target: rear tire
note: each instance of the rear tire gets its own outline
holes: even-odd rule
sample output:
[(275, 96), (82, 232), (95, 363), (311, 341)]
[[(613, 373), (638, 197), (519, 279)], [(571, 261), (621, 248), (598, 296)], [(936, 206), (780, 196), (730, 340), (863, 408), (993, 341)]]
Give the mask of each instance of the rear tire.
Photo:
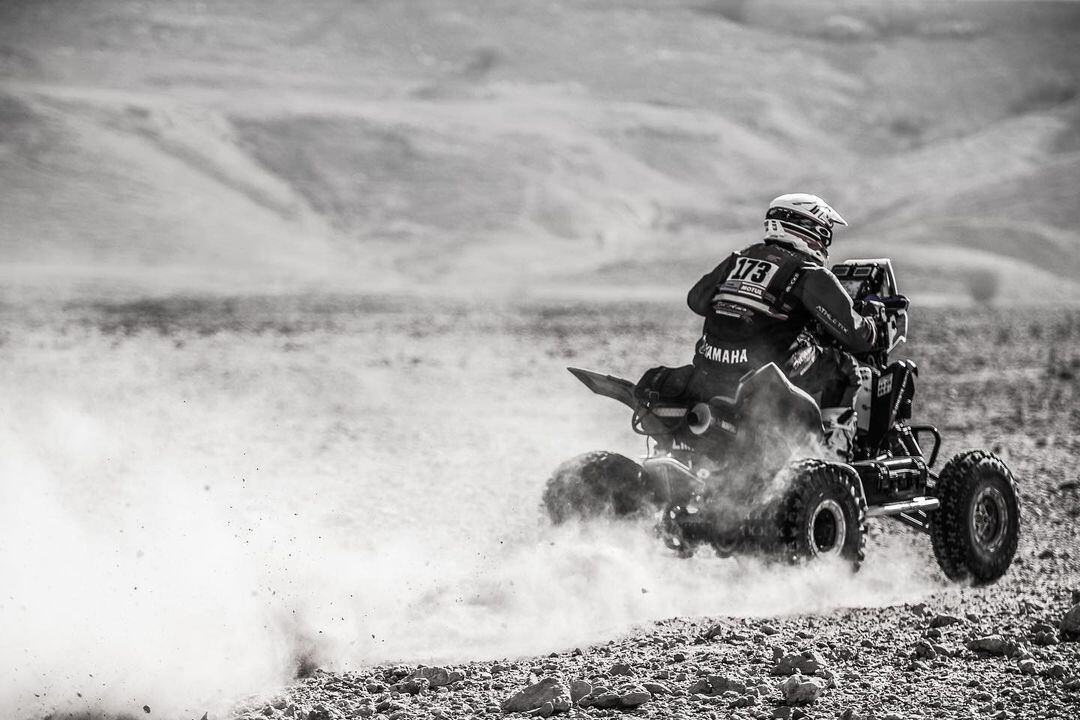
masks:
[(790, 486), (782, 499), (776, 521), (779, 537), (779, 551), (784, 560), (796, 563), (831, 557), (837, 557), (851, 564), (853, 570), (857, 570), (863, 559), (866, 525), (866, 506), (856, 474), (847, 467), (818, 460), (804, 460), (788, 471), (794, 475)]
[(653, 508), (653, 502), (640, 465), (622, 455), (605, 451), (593, 451), (568, 460), (558, 467), (548, 481), (541, 501), (554, 525), (575, 518), (585, 519), (604, 516), (615, 517), (635, 516)]
[(1011, 472), (1000, 458), (984, 450), (970, 450), (957, 455), (946, 463), (938, 480), (936, 496), (941, 504), (931, 523), (930, 532), (933, 550), (940, 567), (948, 578), (954, 581), (972, 580), (976, 584), (992, 583), (1004, 575), (1011, 563), (1018, 545), (1020, 526), (1020, 500), (1015, 480)]

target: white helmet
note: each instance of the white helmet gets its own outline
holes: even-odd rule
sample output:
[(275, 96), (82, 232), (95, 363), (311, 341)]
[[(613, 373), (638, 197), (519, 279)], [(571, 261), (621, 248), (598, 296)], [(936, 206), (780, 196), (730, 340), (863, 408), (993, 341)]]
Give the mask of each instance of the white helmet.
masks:
[(812, 257), (824, 264), (828, 257), (828, 248), (831, 243), (833, 224), (847, 225), (846, 221), (831, 206), (818, 196), (805, 193), (794, 193), (779, 196), (771, 202), (765, 217), (765, 241), (782, 244)]

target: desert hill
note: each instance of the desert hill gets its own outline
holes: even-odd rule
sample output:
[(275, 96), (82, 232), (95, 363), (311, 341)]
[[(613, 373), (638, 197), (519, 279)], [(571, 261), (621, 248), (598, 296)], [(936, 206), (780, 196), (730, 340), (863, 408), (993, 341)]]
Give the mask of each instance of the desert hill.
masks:
[(1002, 301), (1040, 302), (1079, 298), (1080, 143), (1080, 4), (1069, 2), (764, 2), (579, 0), (560, 3), (469, 2), (221, 1), (214, 2), (44, 1), (6, 3), (0, 13), (0, 244), (6, 286), (97, 293), (334, 289), (372, 291), (420, 287), (431, 293), (508, 289), (518, 292), (678, 293), (724, 253), (755, 239), (764, 202), (779, 193), (803, 188), (826, 196), (852, 222), (839, 255), (893, 255), (909, 293), (948, 302), (981, 292)]

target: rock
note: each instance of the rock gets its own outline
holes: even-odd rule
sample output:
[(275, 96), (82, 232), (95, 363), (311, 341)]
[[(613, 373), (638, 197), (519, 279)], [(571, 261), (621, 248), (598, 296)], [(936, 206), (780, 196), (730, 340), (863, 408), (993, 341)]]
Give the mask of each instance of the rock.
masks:
[(517, 712), (526, 712), (540, 708), (546, 703), (551, 703), (553, 707), (559, 699), (566, 703), (570, 703), (570, 691), (555, 678), (548, 677), (521, 690), (502, 702), (501, 708), (504, 713)]
[(539, 707), (527, 713), (531, 716), (546, 718), (551, 716), (554, 712), (554, 705), (550, 702), (545, 702)]
[(797, 705), (810, 704), (817, 700), (825, 686), (820, 681), (801, 675), (791, 675), (778, 686), (786, 705)]
[(1010, 657), (1019, 654), (1019, 647), (1011, 641), (1003, 638), (999, 635), (993, 635), (984, 637), (972, 639), (967, 644), (968, 650), (985, 652), (991, 655), (999, 656), (1002, 655)]
[(430, 689), (430, 683), (426, 678), (420, 677), (414, 677), (402, 681), (391, 686), (390, 690), (403, 694), (418, 695), (423, 694)]
[(945, 627), (964, 622), (961, 618), (955, 616), (944, 614), (939, 614), (931, 619), (929, 625), (930, 628), (938, 628)]
[(769, 636), (778, 634), (780, 631), (773, 626), (768, 624), (762, 624), (759, 629), (764, 634)]
[(1063, 638), (1071, 640), (1080, 639), (1080, 603), (1075, 605), (1064, 615), (1059, 624), (1059, 629)]
[(1018, 663), (1018, 667), (1021, 673), (1027, 675), (1034, 675), (1037, 671), (1037, 667), (1035, 661), (1031, 659), (1023, 659)]
[(644, 682), (642, 686), (653, 695), (664, 695), (671, 694), (671, 689), (662, 683), (656, 682)]
[(723, 676), (713, 675), (709, 675), (706, 680), (711, 687), (711, 694), (718, 694), (731, 691), (741, 694), (746, 691), (746, 684), (736, 679)]
[(686, 659), (686, 655), (681, 652), (677, 652), (672, 655), (673, 662), (684, 662)]
[(590, 707), (605, 709), (633, 709), (653, 699), (653, 695), (642, 687), (633, 687), (622, 691), (613, 691), (604, 689), (603, 692), (594, 691), (594, 693), (581, 699), (579, 706), (583, 708)]
[(615, 663), (608, 672), (612, 675), (621, 676), (629, 676), (633, 674), (630, 666), (625, 663)]
[(1048, 675), (1053, 678), (1064, 678), (1068, 673), (1067, 669), (1063, 664), (1056, 663), (1047, 670)]
[(858, 651), (854, 648), (846, 645), (838, 647), (835, 651), (835, 654), (838, 659), (844, 661), (848, 661), (856, 659), (858, 656)]
[(622, 707), (619, 694), (611, 691), (598, 695), (590, 696), (592, 700), (589, 705), (604, 709), (613, 709)]
[[(455, 681), (452, 677), (448, 669), (441, 667), (430, 667), (420, 666), (409, 676), (413, 678), (422, 678), (427, 680), (431, 688), (434, 688), (448, 685)], [(463, 679), (460, 673), (453, 673), (457, 676), (457, 680)]]
[(824, 662), (820, 655), (812, 651), (805, 651), (798, 654), (784, 655), (771, 670), (771, 674), (781, 676), (799, 673), (811, 676), (824, 666)]
[(576, 703), (582, 698), (592, 693), (593, 687), (589, 682), (581, 680), (575, 680), (570, 683), (569, 691), (572, 703)]
[(1036, 644), (1042, 646), (1050, 646), (1058, 644), (1058, 639), (1055, 632), (1051, 631), (1039, 631), (1032, 637), (1032, 641)]
[(698, 678), (686, 691), (691, 694), (695, 694), (712, 695), (712, 687), (710, 681), (706, 678)]
[(652, 697), (651, 693), (641, 688), (635, 688), (621, 695), (620, 698), (621, 707), (630, 709), (638, 707), (646, 702), (650, 701)]
[(914, 651), (916, 657), (934, 660), (937, 656), (937, 652), (929, 642), (925, 640), (921, 640), (915, 644)]
[(792, 708), (787, 706), (776, 707), (770, 716), (775, 720), (790, 720), (792, 717)]
[(840, 716), (840, 720), (864, 720), (864, 716), (859, 713), (853, 709), (847, 708), (842, 712)]

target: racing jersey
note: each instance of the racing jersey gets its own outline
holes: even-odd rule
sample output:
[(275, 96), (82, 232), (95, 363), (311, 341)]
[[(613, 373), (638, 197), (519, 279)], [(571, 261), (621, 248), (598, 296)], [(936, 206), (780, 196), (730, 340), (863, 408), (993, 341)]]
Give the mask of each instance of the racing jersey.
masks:
[(857, 313), (850, 298), (831, 271), (802, 254), (777, 244), (758, 243), (732, 255), (698, 281), (688, 294), (687, 301), (691, 310), (705, 318), (702, 338), (697, 343), (694, 363), (749, 368), (784, 360), (800, 332), (814, 319), (847, 350), (858, 355), (873, 349), (876, 331), (873, 322)]

